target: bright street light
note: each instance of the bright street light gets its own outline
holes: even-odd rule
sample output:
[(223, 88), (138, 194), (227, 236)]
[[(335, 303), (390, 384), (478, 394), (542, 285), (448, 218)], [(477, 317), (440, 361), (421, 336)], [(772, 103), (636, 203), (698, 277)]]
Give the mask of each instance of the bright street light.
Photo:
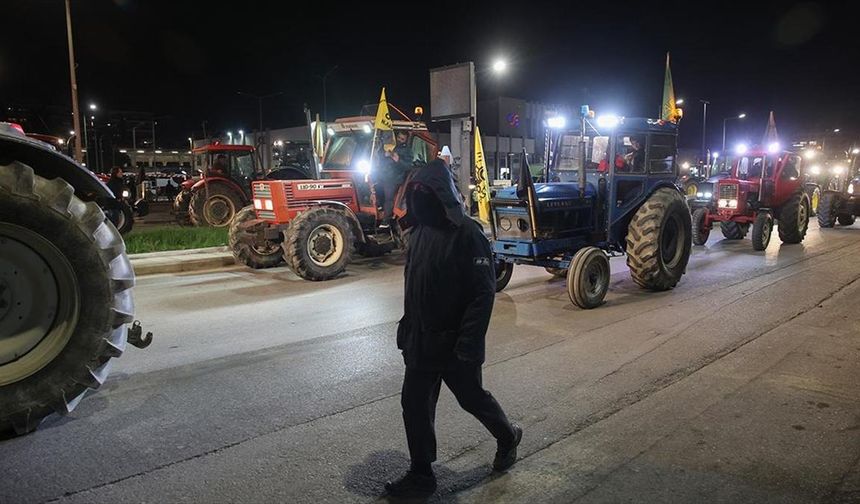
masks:
[(554, 129), (563, 129), (566, 125), (566, 120), (564, 116), (554, 116), (547, 119), (547, 127)]
[(738, 115), (738, 119), (742, 119), (746, 117), (746, 114), (744, 113), (742, 113)]
[(719, 152), (713, 152), (712, 156), (714, 159), (715, 160), (719, 158), (720, 154)]
[(75, 133), (75, 131), (74, 130), (70, 130), (69, 133), (70, 135), (74, 135)]
[(741, 113), (734, 117), (724, 118), (723, 123), (722, 147), (722, 150), (725, 151), (726, 145), (726, 137), (727, 121), (732, 120), (737, 120), (735, 119), (741, 120), (746, 117), (746, 113)]
[(677, 105), (682, 105), (684, 103), (684, 99), (682, 98), (678, 99), (677, 99), (675, 103)]
[(94, 111), (97, 110), (97, 105), (93, 103), (90, 103), (89, 105), (89, 109)]
[(499, 74), (504, 73), (507, 69), (507, 62), (503, 59), (496, 59), (492, 65), (492, 69), (494, 73)]
[(613, 115), (609, 114), (610, 115), (602, 115), (597, 118), (597, 123), (599, 127), (604, 128), (615, 128), (619, 124), (620, 120), (618, 116)]
[(839, 130), (841, 129), (837, 128), (833, 130), (834, 133), (838, 133), (841, 131)]

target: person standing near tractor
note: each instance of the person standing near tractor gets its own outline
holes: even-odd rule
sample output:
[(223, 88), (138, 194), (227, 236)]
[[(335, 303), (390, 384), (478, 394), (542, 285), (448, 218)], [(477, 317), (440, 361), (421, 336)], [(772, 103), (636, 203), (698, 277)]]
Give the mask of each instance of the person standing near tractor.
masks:
[(480, 225), (465, 214), (448, 168), (438, 159), (417, 169), (406, 189), (407, 207), (414, 220), (406, 261), (404, 313), (397, 328), (397, 346), (402, 352), (406, 366), (401, 398), (403, 416), (411, 462), (409, 471), (397, 481), (385, 483), (389, 495), (399, 497), (430, 496), (437, 487), (431, 464), (436, 460), (435, 412), (442, 381), (452, 391), (461, 407), (476, 417), (498, 441), (493, 468), (503, 472), (515, 463), (523, 429), (511, 423), (498, 403), (482, 386), (482, 367), (485, 357), (485, 340), (494, 302), (496, 277), (491, 247)]
[(393, 149), (385, 154), (388, 159), (382, 171), (382, 178), (381, 182), (384, 200), (383, 205), (383, 219), (381, 228), (388, 229), (391, 223), (397, 190), (404, 183), (407, 172), (412, 168), (413, 161), (413, 157), (408, 145), (409, 135), (406, 131), (397, 131), (395, 134), (396, 145)]

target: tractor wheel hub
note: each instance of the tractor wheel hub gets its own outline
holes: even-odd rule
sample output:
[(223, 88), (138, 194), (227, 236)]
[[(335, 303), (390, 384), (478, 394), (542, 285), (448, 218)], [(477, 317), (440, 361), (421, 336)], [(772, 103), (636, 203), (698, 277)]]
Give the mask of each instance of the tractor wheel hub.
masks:
[(315, 228), (310, 234), (308, 240), (308, 250), (311, 260), (318, 265), (325, 267), (330, 266), (338, 261), (342, 253), (343, 241), (343, 237), (340, 231), (335, 227), (327, 224), (323, 224)]

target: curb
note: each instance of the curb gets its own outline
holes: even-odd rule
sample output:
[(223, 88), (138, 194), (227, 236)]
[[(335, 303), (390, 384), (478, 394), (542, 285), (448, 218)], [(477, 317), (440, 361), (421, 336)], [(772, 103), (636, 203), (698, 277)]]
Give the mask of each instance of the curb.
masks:
[(129, 258), (136, 276), (140, 277), (150, 275), (199, 271), (219, 269), (237, 265), (231, 253), (227, 251), (226, 247), (214, 247), (210, 248), (180, 251), (137, 254), (130, 255)]

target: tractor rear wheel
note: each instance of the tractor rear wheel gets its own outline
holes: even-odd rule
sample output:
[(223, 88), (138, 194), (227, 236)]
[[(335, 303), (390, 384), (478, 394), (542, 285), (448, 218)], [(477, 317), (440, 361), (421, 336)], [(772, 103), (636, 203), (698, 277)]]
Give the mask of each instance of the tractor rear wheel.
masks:
[(684, 199), (675, 189), (661, 188), (654, 192), (640, 207), (635, 213), (629, 225), (626, 241), (627, 261), (634, 282), (644, 288), (654, 290), (668, 290), (676, 285), (685, 271), (691, 251), (691, 217)]
[(609, 287), (610, 275), (610, 267), (608, 258), (603, 251), (595, 247), (585, 247), (577, 252), (571, 262), (567, 277), (567, 286), (570, 299), (577, 306), (584, 309), (592, 309), (602, 304)]
[(235, 190), (222, 183), (212, 183), (201, 186), (192, 193), (189, 203), (189, 215), (192, 223), (197, 226), (225, 227), (230, 225), (238, 210), (245, 206), (242, 195)]
[(757, 251), (762, 251), (766, 249), (769, 244), (771, 238), (773, 227), (773, 216), (768, 212), (764, 211), (758, 213), (754, 222), (752, 232), (752, 241), (753, 249)]
[(732, 221), (725, 221), (720, 223), (721, 231), (724, 237), (725, 238), (731, 240), (739, 240), (744, 238), (748, 230), (748, 226), (743, 225)]
[(708, 240), (711, 229), (705, 225), (705, 219), (708, 211), (704, 208), (697, 208), (692, 215), (691, 223), (692, 227), (692, 243), (698, 246), (704, 245)]
[(354, 246), (353, 231), (347, 216), (341, 210), (321, 206), (311, 208), (298, 215), (291, 223), (285, 234), (284, 258), (293, 271), (304, 280), (319, 281), (332, 279), (344, 272)]
[(802, 192), (798, 192), (791, 197), (781, 208), (778, 221), (778, 232), (781, 242), (789, 244), (796, 244), (802, 242), (808, 230), (809, 216), (809, 204), (806, 195)]
[(237, 213), (230, 227), (228, 242), (234, 258), (238, 262), (255, 269), (271, 268), (279, 265), (284, 261), (282, 248), (280, 243), (269, 240), (257, 240), (256, 229), (248, 229), (240, 225), (257, 218), (253, 206), (247, 206)]
[(496, 286), (496, 292), (502, 291), (508, 284), (512, 276), (514, 264), (509, 262), (495, 260)]
[(121, 355), (126, 345), (126, 324), (132, 321), (134, 275), (120, 234), (94, 202), (85, 203), (76, 197), (72, 187), (60, 178), (46, 179), (39, 176), (28, 166), (16, 162), (0, 167), (0, 324), (0, 432), (12, 429), (20, 435), (34, 430), (44, 417), (54, 412), (66, 415), (77, 406), (87, 391), (103, 384), (108, 374), (112, 358)]
[(817, 217), (820, 228), (830, 228), (834, 227), (837, 220), (838, 212), (841, 205), (841, 194), (836, 192), (828, 191), (821, 196), (817, 211)]
[(840, 225), (845, 226), (850, 226), (854, 224), (856, 219), (855, 215), (846, 214), (842, 214), (837, 217), (837, 219)]

